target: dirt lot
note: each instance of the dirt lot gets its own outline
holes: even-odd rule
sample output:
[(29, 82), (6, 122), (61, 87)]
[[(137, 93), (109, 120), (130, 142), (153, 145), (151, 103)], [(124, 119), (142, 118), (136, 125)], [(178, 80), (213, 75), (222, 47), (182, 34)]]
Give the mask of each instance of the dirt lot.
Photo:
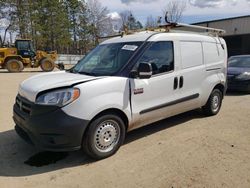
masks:
[(225, 97), (221, 111), (217, 116), (211, 117), (204, 117), (199, 110), (190, 112), (173, 117), (129, 133), (127, 137), (126, 142), (115, 155), (107, 159), (97, 162), (90, 159), (80, 151), (68, 153), (52, 153), (39, 151), (28, 145), (16, 135), (12, 118), (12, 108), (17, 92), (18, 84), (23, 80), (40, 72), (36, 72), (27, 70), (22, 73), (8, 73), (4, 70), (0, 70), (0, 165), (0, 188), (11, 187), (24, 187), (28, 188), (39, 187), (103, 187), (164, 187), (240, 187), (250, 187), (250, 95), (233, 93), (229, 94)]

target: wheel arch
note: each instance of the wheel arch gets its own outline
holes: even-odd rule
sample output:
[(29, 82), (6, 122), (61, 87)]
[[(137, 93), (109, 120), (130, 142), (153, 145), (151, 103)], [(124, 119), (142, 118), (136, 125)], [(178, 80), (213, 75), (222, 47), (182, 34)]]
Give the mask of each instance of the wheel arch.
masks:
[(222, 95), (222, 99), (223, 99), (225, 94), (226, 86), (219, 82), (219, 84), (218, 82), (215, 86), (210, 88), (209, 91), (210, 92), (204, 93), (204, 101), (203, 99), (204, 104), (201, 105), (204, 106), (208, 101), (210, 96), (214, 89), (217, 89), (221, 91)]
[(219, 89), (221, 91), (222, 95), (222, 100), (224, 98), (225, 90), (225, 86), (222, 84), (220, 83), (218, 84), (214, 87), (212, 91), (215, 89)]
[(117, 108), (108, 108), (110, 109), (106, 109), (100, 112), (91, 119), (86, 128), (83, 134), (82, 140), (82, 142), (84, 138), (88, 131), (90, 124), (97, 118), (103, 115), (108, 114), (113, 114), (119, 116), (123, 121), (125, 125), (126, 132), (127, 132), (129, 121), (127, 115), (121, 110)]
[(113, 114), (119, 116), (123, 121), (125, 125), (126, 130), (127, 130), (129, 121), (127, 115), (121, 110), (117, 108), (108, 108), (110, 109), (106, 109), (100, 112), (92, 118), (89, 124), (95, 119), (103, 115), (108, 114)]
[[(223, 98), (224, 97), (225, 87), (223, 84), (220, 83), (216, 85), (215, 86), (212, 90), (206, 103), (204, 106), (202, 106), (203, 113), (207, 116), (211, 116), (216, 115), (219, 111), (221, 107)], [(220, 98), (219, 96), (219, 100), (218, 98), (215, 106), (214, 103), (214, 99), (215, 93), (214, 95), (215, 89), (218, 93), (220, 90), (221, 96)]]

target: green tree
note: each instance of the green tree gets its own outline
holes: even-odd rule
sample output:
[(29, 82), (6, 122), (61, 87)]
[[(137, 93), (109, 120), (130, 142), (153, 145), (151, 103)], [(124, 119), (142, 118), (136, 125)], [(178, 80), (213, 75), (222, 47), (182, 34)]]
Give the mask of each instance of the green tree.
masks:
[[(68, 18), (70, 22), (69, 32), (71, 35), (72, 40), (73, 38), (73, 48), (71, 49), (72, 53), (82, 53), (82, 52), (85, 47), (82, 47), (87, 41), (86, 39), (87, 35), (87, 32), (89, 32), (88, 19), (87, 4), (84, 2), (86, 1), (72, 0), (67, 0), (63, 2), (66, 7), (68, 15)], [(80, 46), (79, 42), (80, 43), (81, 43), (81, 48)], [(84, 42), (80, 42), (82, 41), (86, 41)]]
[(86, 4), (82, 4), (80, 13), (79, 18), (79, 26), (78, 30), (79, 42), (79, 48), (80, 52), (85, 54), (87, 53), (89, 49), (93, 48), (94, 44), (93, 35), (93, 25), (89, 24), (89, 19), (88, 21), (89, 15), (88, 15), (89, 13), (87, 8), (87, 4), (85, 3)]
[[(83, 0), (35, 0), (37, 1), (29, 0), (0, 0), (0, 29), (5, 31), (4, 37), (0, 37), (0, 43), (2, 44), (5, 40), (7, 31), (16, 35), (20, 38), (29, 38), (33, 39), (36, 48), (39, 49), (56, 50), (60, 53), (70, 52), (73, 53), (86, 52), (93, 46), (97, 44), (97, 36), (103, 36), (112, 33), (112, 25), (110, 19), (107, 15), (109, 12), (106, 7), (102, 6), (99, 0), (89, 0), (86, 2)], [(4, 20), (5, 24), (2, 24)]]
[(34, 19), (34, 25), (36, 38), (38, 47), (40, 48), (44, 47), (48, 50), (53, 50), (58, 49), (59, 51), (63, 49), (65, 46), (69, 45), (71, 41), (70, 39), (70, 35), (68, 31), (70, 24), (69, 20), (67, 16), (67, 11), (65, 7), (61, 1), (55, 0), (39, 0), (35, 8), (36, 10), (33, 17)]

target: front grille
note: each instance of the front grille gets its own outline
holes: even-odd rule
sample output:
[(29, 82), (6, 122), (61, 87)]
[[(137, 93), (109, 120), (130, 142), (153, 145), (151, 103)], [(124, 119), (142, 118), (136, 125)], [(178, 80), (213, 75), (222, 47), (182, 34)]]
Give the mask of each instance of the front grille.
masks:
[(16, 104), (19, 109), (23, 112), (30, 115), (31, 111), (31, 105), (29, 104), (20, 97), (17, 97), (16, 100)]

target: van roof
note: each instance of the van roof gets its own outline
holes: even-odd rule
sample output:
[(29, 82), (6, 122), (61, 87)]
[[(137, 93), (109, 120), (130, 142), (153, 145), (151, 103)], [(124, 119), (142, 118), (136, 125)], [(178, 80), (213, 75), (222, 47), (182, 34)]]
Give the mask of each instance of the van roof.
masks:
[(142, 32), (137, 32), (133, 34), (125, 35), (121, 37), (121, 36), (116, 37), (108, 39), (101, 43), (101, 44), (112, 43), (127, 42), (144, 41), (153, 34), (158, 32), (148, 31), (144, 31)]
[[(169, 32), (161, 32), (149, 31), (135, 32), (137, 33), (121, 36), (120, 36), (108, 39), (101, 43), (102, 44), (114, 43), (131, 42), (145, 41), (145, 40), (149, 39), (149, 41), (155, 41), (160, 40), (167, 37), (172, 40), (186, 40), (199, 41), (216, 42), (220, 42), (218, 38), (218, 37), (211, 36), (206, 34), (206, 35), (201, 33), (187, 32), (173, 30)], [(221, 40), (223, 40), (222, 37)]]

